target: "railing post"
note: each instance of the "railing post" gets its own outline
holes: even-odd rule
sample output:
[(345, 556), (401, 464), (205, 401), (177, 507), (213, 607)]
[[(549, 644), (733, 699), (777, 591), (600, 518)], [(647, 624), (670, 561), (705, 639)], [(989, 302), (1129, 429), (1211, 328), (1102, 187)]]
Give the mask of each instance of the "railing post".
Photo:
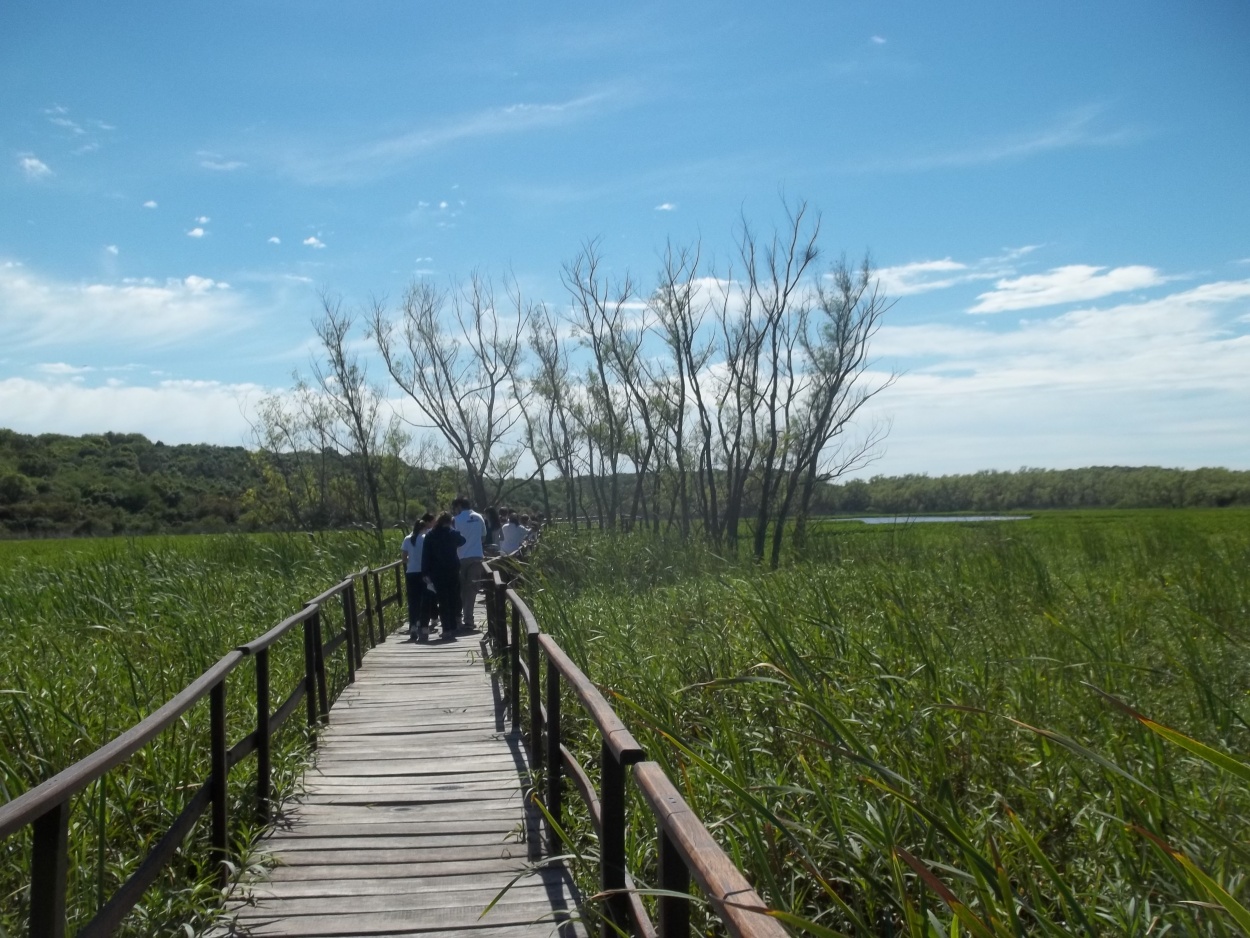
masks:
[(256, 700), (256, 740), (257, 762), (256, 795), (257, 816), (260, 823), (267, 824), (270, 817), (271, 782), (270, 691), (269, 649), (264, 647), (255, 654)]
[[(659, 888), (669, 892), (688, 894), (690, 885), (690, 874), (686, 865), (660, 821), (659, 828)], [(658, 930), (660, 938), (688, 938), (690, 927), (690, 900), (662, 894), (658, 902)]]
[[(304, 653), (305, 667), (304, 682), (307, 722), (310, 730), (314, 729), (318, 723), (317, 710), (317, 689), (315, 659), (313, 648), (313, 619), (311, 617), (302, 621), (304, 640)], [(312, 748), (316, 748), (316, 739), (314, 735), (311, 741)]]
[(214, 878), (219, 888), (223, 888), (228, 884), (229, 874), (227, 863), (229, 858), (227, 821), (228, 797), (227, 733), (226, 722), (226, 680), (224, 676), (210, 691), (211, 798), (212, 802), (211, 842), (210, 858), (215, 869)]
[(68, 853), (68, 827), (70, 806), (68, 799), (50, 809), (33, 822), (30, 899), (29, 938), (64, 938), (66, 930), (66, 908)]
[(511, 642), (508, 646), (509, 668), (509, 709), (513, 732), (519, 730), (520, 710), (519, 702), (520, 692), (520, 653), (522, 621), (518, 607), (513, 606), (512, 613), (512, 630)]
[(348, 606), (350, 613), (350, 627), (353, 637), (355, 660), (355, 665), (358, 670), (363, 664), (363, 651), (356, 597), (354, 580), (349, 586), (346, 592), (349, 597)]
[[(546, 674), (547, 693), (546, 706), (547, 755), (548, 769), (546, 782), (547, 788), (546, 807), (555, 824), (562, 826), (562, 775), (563, 763), (561, 751), (562, 739), (560, 706), (561, 686), (559, 670), (548, 660)], [(563, 851), (555, 826), (548, 825), (548, 851), (554, 857)]]
[(529, 673), (527, 688), (530, 716), (530, 737), (531, 773), (539, 773), (543, 770), (542, 725), (542, 687), (539, 670), (540, 666), (540, 652), (537, 633), (527, 632), (526, 637), (527, 666)]
[(380, 577), (377, 571), (365, 575), (372, 578), (373, 582), (379, 643), (385, 642), (386, 638), (385, 611), (384, 601), (381, 588)]
[(346, 658), (348, 673), (348, 684), (354, 683), (356, 666), (355, 659), (353, 631), (351, 621), (351, 600), (348, 595), (348, 591), (344, 591), (340, 596), (344, 620), (344, 628), (346, 651)]
[(322, 723), (327, 723), (329, 719), (329, 706), (326, 667), (325, 666), (323, 636), (321, 624), (320, 609), (313, 616), (314, 657), (316, 673), (316, 681), (320, 707), (320, 718)]
[(605, 738), (601, 753), (601, 782), (600, 789), (602, 828), (601, 835), (601, 890), (609, 894), (605, 901), (605, 918), (601, 932), (602, 938), (619, 938), (618, 928), (631, 933), (629, 903), (624, 891), (626, 887), (625, 850), (625, 767), (618, 760)]
[[(368, 621), (367, 630), (370, 649), (376, 646), (373, 624), (373, 614), (369, 579), (367, 575), (362, 578), (364, 586), (364, 606)], [(355, 597), (355, 579), (353, 576), (351, 588), (353, 593), (353, 597)]]
[(499, 650), (497, 641), (498, 631), (497, 608), (497, 586), (492, 572), (484, 570), (484, 582), (486, 618), (486, 633), (492, 646), (492, 654), (498, 654)]
[(494, 597), (495, 608), (496, 629), (492, 634), (495, 654), (501, 656), (507, 654), (509, 642), (509, 634), (506, 591), (506, 586), (500, 584), (496, 589)]

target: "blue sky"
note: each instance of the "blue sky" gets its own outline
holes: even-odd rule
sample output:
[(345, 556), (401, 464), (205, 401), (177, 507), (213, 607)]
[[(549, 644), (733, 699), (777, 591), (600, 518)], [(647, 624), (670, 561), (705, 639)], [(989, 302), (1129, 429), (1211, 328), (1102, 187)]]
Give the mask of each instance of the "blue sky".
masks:
[(1120, 463), (1250, 468), (1250, 11), (1247, 3), (639, 4), (608, 11), (569, 5), (375, 3), (43, 4), (11, 0), (0, 9), (0, 425), (26, 432), (136, 431), (170, 442), (246, 443), (248, 404), (307, 366), (320, 287), (358, 304), (373, 295), (397, 298), (412, 277), (514, 276), (528, 296), (561, 306), (560, 265), (595, 236), (613, 270), (650, 282), (665, 242), (701, 239), (706, 254), (728, 258), (740, 217), (764, 228), (781, 218), (781, 198), (804, 199), (822, 213), (822, 263), (870, 251), (894, 306), (874, 346), (878, 369), (900, 373), (874, 414), (894, 423), (885, 453), (869, 474)]

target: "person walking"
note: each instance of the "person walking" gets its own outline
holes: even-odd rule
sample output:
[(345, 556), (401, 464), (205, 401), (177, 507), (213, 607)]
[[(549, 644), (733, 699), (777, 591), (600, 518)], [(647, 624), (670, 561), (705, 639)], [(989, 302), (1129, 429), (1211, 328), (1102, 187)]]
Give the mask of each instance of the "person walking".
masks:
[(425, 536), (422, 554), (422, 571), (435, 587), (443, 640), (453, 640), (456, 629), (457, 618), (460, 614), (459, 574), (460, 566), (458, 551), (465, 539), (453, 529), (451, 512), (443, 512), (436, 520), (433, 527)]
[(432, 514), (426, 513), (415, 522), (411, 534), (405, 537), (401, 547), (401, 552), (405, 566), (409, 632), (410, 638), (419, 642), (426, 637), (430, 616), (430, 605), (426, 579), (422, 572), (424, 538), (433, 518)]
[(486, 522), (482, 515), (473, 510), (470, 499), (461, 495), (453, 501), (455, 531), (463, 537), (464, 542), (459, 551), (459, 585), (462, 608), (460, 620), (462, 628), (470, 630), (474, 628), (473, 610), (483, 574), (484, 541), (486, 533)]
[(514, 554), (523, 544), (529, 532), (522, 526), (517, 512), (511, 512), (508, 522), (504, 525), (502, 530), (500, 551), (502, 555), (507, 556)]

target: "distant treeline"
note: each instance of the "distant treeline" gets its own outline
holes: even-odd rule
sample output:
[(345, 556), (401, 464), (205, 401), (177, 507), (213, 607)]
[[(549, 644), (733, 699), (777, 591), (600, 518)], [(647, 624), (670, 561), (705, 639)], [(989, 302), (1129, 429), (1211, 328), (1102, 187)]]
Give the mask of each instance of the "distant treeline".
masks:
[[(108, 433), (75, 437), (52, 434), (33, 436), (0, 429), (0, 536), (56, 536), (338, 528), (365, 522), (370, 516), (353, 457), (332, 451), (275, 456), (233, 447), (202, 444), (166, 445), (137, 434)], [(1099, 507), (1213, 507), (1250, 504), (1250, 472), (1221, 469), (1180, 470), (1149, 467), (1092, 467), (1073, 470), (1022, 469), (1016, 472), (981, 472), (970, 475), (878, 477), (822, 487), (814, 500), (813, 513), (905, 513)], [(384, 457), (379, 474), (383, 517), (387, 524), (402, 525), (427, 508), (443, 507), (466, 486), (464, 475), (453, 468), (423, 469), (392, 456)], [(562, 478), (544, 485), (516, 480), (508, 485), (510, 503), (557, 516), (566, 500)], [(621, 475), (621, 486), (628, 489), (634, 476)], [(674, 523), (671, 512), (660, 524)], [(591, 504), (584, 490), (581, 504)]]
[(1250, 472), (1216, 468), (1188, 470), (1153, 467), (1094, 467), (1066, 470), (1027, 468), (1012, 472), (984, 471), (971, 474), (931, 477), (927, 475), (881, 476), (826, 487), (817, 509), (827, 512), (880, 513), (915, 513), (1030, 509), (1220, 507), (1250, 504)]

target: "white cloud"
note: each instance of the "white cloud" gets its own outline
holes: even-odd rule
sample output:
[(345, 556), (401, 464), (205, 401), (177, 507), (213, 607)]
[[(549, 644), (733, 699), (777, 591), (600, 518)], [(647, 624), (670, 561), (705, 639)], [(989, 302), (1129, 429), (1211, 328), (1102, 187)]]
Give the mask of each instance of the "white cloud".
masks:
[(143, 208), (154, 209), (158, 208), (158, 203), (154, 200), (148, 200), (143, 203)]
[(1156, 299), (1104, 308), (1083, 308), (1045, 319), (1027, 320), (1006, 331), (984, 327), (935, 324), (882, 327), (874, 351), (887, 357), (921, 361), (912, 374), (953, 375), (964, 390), (996, 394), (1008, 388), (1104, 387), (1127, 391), (1166, 387), (1177, 389), (1228, 387), (1250, 392), (1250, 335), (1231, 327), (1241, 311), (1250, 306), (1249, 280), (1214, 282)]
[(677, 206), (675, 203), (665, 202), (655, 206), (654, 211), (664, 211), (666, 212), (675, 210)]
[(267, 243), (274, 244), (276, 245), (281, 244), (280, 238), (276, 236), (272, 236), (267, 239)]
[(187, 236), (194, 238), (202, 238), (205, 234), (205, 230), (201, 227), (197, 227), (187, 231)]
[(970, 309), (969, 313), (993, 313), (1084, 301), (1114, 294), (1156, 286), (1166, 281), (1156, 268), (1142, 265), (1127, 266), (1111, 269), (1087, 265), (1066, 265), (1042, 274), (1028, 275), (997, 281), (994, 290), (979, 295), (977, 304)]
[(439, 206), (438, 206), (440, 210), (444, 210), (448, 208), (448, 201), (440, 201)]
[(95, 371), (92, 366), (76, 366), (61, 362), (52, 363), (42, 363), (35, 366), (35, 370), (43, 374), (54, 376), (75, 376), (82, 375)]
[(1159, 298), (1101, 308), (1089, 307), (1009, 326), (936, 323), (883, 327), (873, 345), (874, 356), (906, 370), (897, 384), (873, 404), (875, 415), (895, 417), (887, 458), (868, 473), (973, 471), (982, 468), (1015, 468), (1021, 465), (1072, 466), (1095, 464), (1247, 465), (1250, 457), (1250, 279), (1207, 283)]
[(896, 297), (925, 293), (971, 282), (1006, 277), (1016, 272), (1012, 262), (1036, 250), (1036, 245), (1004, 249), (1002, 254), (967, 263), (947, 258), (912, 262), (877, 269), (874, 273), (883, 291), (887, 296)]
[(105, 251), (111, 255), (116, 256), (119, 254), (119, 250), (118, 246), (114, 245), (105, 245)]
[(207, 442), (222, 445), (239, 445), (248, 442), (249, 428), (243, 413), (246, 403), (267, 393), (267, 389), (251, 383), (231, 384), (214, 381), (164, 380), (150, 386), (132, 385), (114, 378), (101, 385), (88, 386), (67, 373), (62, 377), (52, 375), (45, 381), (14, 377), (0, 380), (0, 425), (25, 433), (54, 432), (75, 435), (108, 431), (139, 432), (170, 444)]
[(202, 216), (198, 216), (195, 220), (196, 223), (200, 225), (208, 224), (212, 220), (207, 216)]
[(151, 280), (125, 280), (119, 283), (72, 283), (41, 276), (14, 262), (0, 262), (0, 330), (9, 348), (86, 345), (104, 342), (167, 347), (205, 332), (237, 329), (245, 323), (240, 298), (224, 283), (196, 275), (159, 282)]
[(60, 116), (48, 117), (49, 123), (67, 130), (76, 135), (82, 135), (87, 132), (73, 120)]
[(201, 161), (200, 165), (204, 168), (215, 171), (226, 172), (237, 170), (246, 166), (245, 162), (237, 160), (210, 160), (206, 159)]
[(887, 41), (885, 38), (878, 35), (873, 35), (870, 40), (875, 44), (881, 45), (886, 43)]
[(31, 154), (22, 154), (17, 161), (19, 166), (29, 180), (41, 180), (54, 174), (46, 163)]
[(302, 242), (305, 245), (317, 249), (322, 249), (327, 246), (318, 238), (314, 236), (310, 236)]

